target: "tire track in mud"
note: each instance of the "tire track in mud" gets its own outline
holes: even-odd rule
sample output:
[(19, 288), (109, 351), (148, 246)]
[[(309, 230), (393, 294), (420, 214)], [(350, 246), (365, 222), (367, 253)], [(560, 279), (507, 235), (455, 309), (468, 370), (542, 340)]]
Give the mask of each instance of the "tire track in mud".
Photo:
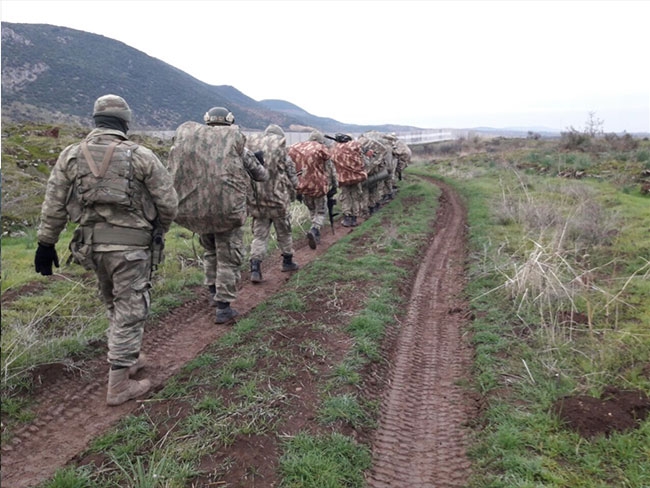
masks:
[[(138, 410), (142, 400), (130, 401), (116, 407), (108, 407), (105, 402), (108, 373), (108, 366), (104, 354), (96, 358), (76, 366), (37, 388), (33, 420), (14, 432), (13, 438), (2, 447), (0, 483), (3, 488), (23, 488), (33, 486), (51, 477), (57, 470), (86, 449), (91, 441), (106, 432), (122, 418)], [(172, 310), (158, 319), (149, 319), (145, 329), (142, 351), (147, 355), (147, 365), (135, 378), (150, 378), (153, 392), (160, 390), (168, 379), (180, 371), (183, 365), (198, 355), (232, 327), (228, 324), (214, 324), (215, 309), (209, 305), (209, 295), (205, 287), (196, 287), (197, 297)], [(248, 281), (249, 273), (243, 272), (238, 297), (233, 304), (242, 317), (257, 305), (279, 291), (292, 274), (280, 272), (282, 258), (275, 252), (270, 254), (264, 262), (263, 283), (254, 285)], [(318, 257), (348, 231), (340, 227), (337, 233), (323, 232), (317, 250), (308, 249), (306, 239), (295, 242), (296, 261), (303, 266)]]
[(465, 453), (467, 443), (463, 427), (470, 417), (465, 394), (457, 382), (466, 376), (471, 358), (470, 350), (463, 339), (463, 329), (467, 322), (464, 312), (468, 308), (461, 298), (464, 276), (465, 244), (465, 212), (457, 194), (440, 182), (435, 182), (443, 189), (436, 224), (436, 231), (424, 255), (412, 289), (405, 320), (401, 325), (392, 360), (387, 389), (384, 393), (379, 424), (373, 440), (373, 466), (368, 475), (368, 488), (403, 487), (461, 487), (466, 485), (471, 465)]

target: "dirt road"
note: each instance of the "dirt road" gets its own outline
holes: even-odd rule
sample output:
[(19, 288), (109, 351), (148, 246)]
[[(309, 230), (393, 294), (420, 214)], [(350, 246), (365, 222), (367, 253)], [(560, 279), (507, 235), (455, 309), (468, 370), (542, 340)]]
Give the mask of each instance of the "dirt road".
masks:
[[(470, 466), (465, 454), (463, 426), (470, 417), (469, 403), (457, 383), (466, 375), (470, 354), (462, 335), (467, 322), (466, 305), (461, 300), (465, 254), (465, 212), (457, 195), (445, 185), (438, 183), (442, 189), (441, 203), (434, 234), (414, 279), (405, 319), (400, 326), (393, 357), (389, 359), (391, 365), (389, 386), (384, 394), (380, 423), (373, 440), (373, 467), (368, 476), (369, 487), (429, 487), (464, 486)], [(85, 449), (90, 441), (105, 432), (126, 415), (141, 407), (134, 401), (111, 409), (105, 405), (107, 367), (104, 357), (83, 364), (79, 369), (54, 368), (42, 372), (42, 384), (36, 393), (37, 406), (34, 420), (20, 430), (2, 450), (2, 487), (19, 488), (33, 486), (53, 475), (55, 471)], [(187, 362), (227, 331), (229, 326), (214, 325), (214, 309), (207, 306), (208, 294), (204, 289), (197, 289), (197, 298), (176, 309), (146, 331), (143, 348), (150, 358), (147, 375), (157, 391)], [(290, 276), (280, 272), (280, 257), (270, 256), (264, 266), (264, 284), (253, 285), (243, 275), (243, 287), (234, 305), (243, 315), (279, 290)], [(316, 259), (349, 230), (338, 225), (336, 235), (323, 231), (321, 246), (311, 251), (304, 240), (296, 245), (296, 259), (301, 266)]]

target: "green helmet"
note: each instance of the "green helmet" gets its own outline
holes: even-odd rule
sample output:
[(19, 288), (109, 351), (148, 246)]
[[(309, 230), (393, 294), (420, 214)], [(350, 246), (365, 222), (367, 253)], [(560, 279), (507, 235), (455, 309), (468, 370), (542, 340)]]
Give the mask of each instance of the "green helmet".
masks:
[(207, 125), (232, 125), (235, 119), (233, 114), (226, 108), (222, 107), (212, 107), (204, 116), (204, 120)]
[(131, 122), (132, 112), (126, 101), (121, 97), (113, 94), (109, 94), (100, 97), (94, 102), (93, 117), (99, 115), (117, 117), (127, 122)]

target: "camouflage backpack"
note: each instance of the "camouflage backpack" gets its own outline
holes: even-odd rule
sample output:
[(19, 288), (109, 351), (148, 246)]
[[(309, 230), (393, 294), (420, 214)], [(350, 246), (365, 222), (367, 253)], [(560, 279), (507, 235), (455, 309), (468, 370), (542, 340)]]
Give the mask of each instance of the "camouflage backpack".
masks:
[(304, 141), (293, 144), (289, 148), (289, 155), (296, 165), (299, 181), (296, 191), (304, 196), (315, 197), (320, 197), (328, 193), (330, 183), (327, 174), (326, 163), (330, 158), (329, 151), (325, 145), (316, 141)]
[(247, 216), (246, 201), (250, 180), (242, 159), (246, 138), (237, 126), (209, 126), (190, 121), (182, 124), (177, 128), (169, 157), (169, 167), (179, 199), (178, 214), (175, 220), (179, 225), (199, 234), (223, 232), (231, 230), (244, 224)]
[(270, 176), (269, 180), (264, 182), (253, 181), (249, 191), (248, 207), (251, 215), (255, 217), (266, 215), (273, 217), (283, 215), (290, 202), (290, 195), (293, 189), (286, 171), (286, 160), (288, 156), (286, 138), (283, 131), (278, 126), (276, 130), (268, 129), (262, 133), (257, 133), (247, 136), (246, 145), (253, 152), (262, 151), (266, 167)]
[(366, 180), (368, 175), (365, 170), (361, 144), (355, 140), (343, 143), (336, 143), (330, 150), (331, 154), (331, 158), (335, 165), (339, 184), (343, 186), (351, 186), (362, 182)]

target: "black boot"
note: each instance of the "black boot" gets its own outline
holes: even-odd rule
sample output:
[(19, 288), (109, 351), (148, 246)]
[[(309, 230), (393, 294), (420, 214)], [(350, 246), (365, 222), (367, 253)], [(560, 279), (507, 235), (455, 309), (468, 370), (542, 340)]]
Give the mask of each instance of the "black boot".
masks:
[(261, 262), (262, 261), (254, 259), (250, 261), (250, 269), (251, 273), (250, 277), (250, 281), (254, 283), (259, 283), (262, 281)]
[(216, 293), (216, 285), (214, 284), (208, 286), (209, 294), (210, 292), (209, 302), (211, 306), (216, 307), (216, 302), (214, 298)]
[(345, 215), (342, 224), (342, 226), (346, 227), (350, 227), (353, 226), (352, 221), (353, 216), (352, 218), (350, 215)]
[(292, 260), (293, 256), (292, 254), (282, 254), (283, 258), (282, 268), (282, 272), (286, 272), (295, 271), (299, 269), (299, 265)]
[(239, 315), (237, 311), (231, 308), (229, 302), (223, 302), (219, 301), (215, 303), (217, 307), (216, 313), (216, 317), (215, 322), (218, 324), (222, 324), (227, 322)]
[(320, 232), (318, 228), (312, 227), (308, 233), (307, 232), (308, 243), (310, 248), (312, 249), (316, 249), (318, 242), (319, 244), (320, 238)]
[(351, 226), (354, 227), (358, 226), (357, 220), (357, 216), (351, 216)]

